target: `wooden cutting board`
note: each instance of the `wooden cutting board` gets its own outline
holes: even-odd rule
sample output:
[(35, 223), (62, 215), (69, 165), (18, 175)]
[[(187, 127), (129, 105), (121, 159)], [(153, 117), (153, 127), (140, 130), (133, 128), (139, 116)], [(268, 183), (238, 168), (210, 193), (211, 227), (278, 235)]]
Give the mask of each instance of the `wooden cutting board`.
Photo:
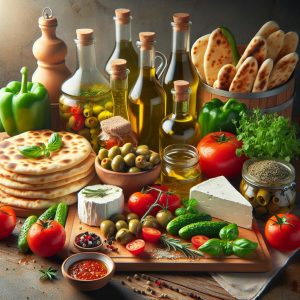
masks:
[[(179, 253), (175, 253), (176, 258), (158, 258), (157, 248), (163, 249), (165, 254), (169, 254), (174, 252), (168, 252), (157, 244), (146, 243), (144, 256), (136, 257), (126, 250), (126, 248), (114, 241), (114, 246), (118, 248), (118, 252), (110, 252), (102, 251), (110, 256), (115, 262), (117, 271), (181, 271), (222, 272), (265, 272), (270, 270), (271, 266), (271, 260), (269, 252), (255, 221), (253, 225), (253, 230), (248, 230), (243, 228), (239, 228), (240, 236), (251, 240), (258, 243), (258, 248), (251, 258), (244, 259), (233, 256), (226, 257), (221, 259), (217, 259), (207, 256), (202, 257), (198, 259), (188, 259)], [(96, 233), (104, 240), (99, 227), (92, 227), (84, 224), (79, 220), (77, 212), (77, 205), (70, 206), (66, 226), (66, 241), (65, 246), (61, 254), (64, 258), (74, 253), (80, 252), (75, 247), (73, 243), (76, 236), (77, 235), (86, 231), (90, 231)]]

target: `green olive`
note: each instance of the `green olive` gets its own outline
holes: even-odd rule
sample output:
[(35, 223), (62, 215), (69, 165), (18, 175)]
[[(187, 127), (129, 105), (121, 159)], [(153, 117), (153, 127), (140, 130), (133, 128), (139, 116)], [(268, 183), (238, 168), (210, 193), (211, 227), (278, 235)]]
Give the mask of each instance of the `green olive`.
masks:
[(102, 167), (108, 170), (111, 170), (112, 160), (109, 158), (104, 158), (101, 162), (101, 167)]
[(78, 134), (84, 137), (88, 140), (92, 139), (91, 138), (90, 132), (89, 129), (85, 128), (80, 130), (79, 129)]
[(137, 214), (133, 213), (129, 213), (128, 215), (127, 213), (126, 219), (129, 223), (130, 220), (137, 219), (139, 220), (139, 216)]
[(62, 112), (66, 113), (70, 112), (71, 107), (67, 105), (60, 103), (59, 107)]
[(140, 221), (137, 219), (133, 219), (129, 221), (129, 231), (133, 233), (136, 236), (140, 235), (142, 229), (142, 225)]
[(100, 112), (98, 116), (97, 117), (98, 121), (100, 122), (104, 120), (112, 117), (113, 115), (113, 113), (107, 110), (103, 110), (105, 111)]
[(98, 152), (99, 148), (98, 140), (96, 139), (92, 139), (90, 142), (92, 147), (96, 154)]
[(140, 148), (138, 147), (136, 151), (136, 155), (143, 155), (147, 161), (150, 157), (150, 153), (151, 154), (150, 150), (146, 148)]
[(146, 162), (144, 168), (142, 169), (149, 170), (153, 169), (153, 164), (150, 162)]
[(112, 160), (111, 166), (112, 170), (116, 172), (120, 172), (124, 171), (125, 165), (123, 157), (120, 155), (116, 155), (118, 156), (115, 156)]
[(121, 228), (124, 228), (128, 229), (128, 225), (126, 221), (122, 220), (118, 220), (120, 221), (117, 221), (115, 225), (118, 232)]
[(105, 237), (111, 236), (115, 233), (116, 229), (115, 224), (110, 220), (105, 220), (101, 222), (100, 227), (101, 231)]
[(146, 165), (147, 162), (145, 157), (142, 155), (140, 155), (136, 157), (135, 162), (136, 167), (143, 169)]
[(116, 156), (121, 154), (120, 148), (118, 146), (114, 146), (110, 148), (108, 152), (108, 157), (112, 159)]
[(120, 220), (121, 220), (125, 221), (126, 219), (124, 215), (119, 213), (117, 213), (113, 214), (110, 218), (110, 220), (114, 222), (115, 223), (119, 221)]
[(158, 164), (161, 160), (160, 155), (158, 153), (154, 152), (152, 152), (149, 159), (149, 162), (153, 163), (154, 165)]
[(85, 126), (89, 128), (95, 128), (99, 123), (96, 117), (90, 117), (86, 118), (85, 122)]
[(136, 167), (132, 167), (127, 171), (130, 173), (134, 173), (141, 172), (141, 169), (140, 169)]
[(88, 118), (89, 117), (93, 116), (93, 111), (91, 107), (86, 107), (88, 108), (84, 108), (83, 113), (84, 117)]
[(124, 160), (126, 164), (128, 167), (132, 167), (135, 166), (135, 160), (136, 156), (132, 153), (129, 153), (124, 156)]
[(162, 209), (164, 210), (160, 210), (156, 215), (156, 219), (160, 225), (164, 228), (166, 227), (169, 222), (173, 219), (173, 217), (172, 213), (168, 210)]
[(97, 116), (98, 115), (103, 111), (106, 109), (102, 106), (98, 104), (95, 105), (94, 104), (92, 108), (93, 114)]
[(158, 222), (155, 217), (151, 216), (148, 217), (148, 215), (144, 220), (142, 224), (143, 228), (144, 227), (159, 228), (160, 226)]
[(111, 101), (107, 102), (105, 105), (105, 109), (109, 111), (109, 112), (113, 112), (113, 102)]
[(149, 146), (145, 145), (141, 145), (137, 146), (136, 150), (141, 149), (148, 149), (149, 151)]
[(122, 245), (124, 245), (128, 243), (134, 239), (134, 237), (133, 233), (128, 230), (129, 229), (123, 228), (119, 230), (116, 235), (116, 241)]
[(98, 127), (94, 128), (91, 128), (90, 130), (90, 134), (93, 136), (98, 136), (101, 131), (102, 130)]
[(72, 128), (75, 126), (76, 122), (76, 118), (72, 115), (69, 119), (68, 121), (68, 125), (71, 129)]
[(101, 161), (105, 158), (108, 158), (108, 150), (104, 148), (102, 148), (99, 150), (98, 157)]
[(61, 118), (68, 120), (72, 115), (72, 113), (70, 112), (65, 112), (59, 111), (59, 114)]
[(133, 147), (132, 143), (125, 143), (121, 148), (121, 154), (122, 156), (126, 156), (128, 153), (132, 153), (133, 151)]

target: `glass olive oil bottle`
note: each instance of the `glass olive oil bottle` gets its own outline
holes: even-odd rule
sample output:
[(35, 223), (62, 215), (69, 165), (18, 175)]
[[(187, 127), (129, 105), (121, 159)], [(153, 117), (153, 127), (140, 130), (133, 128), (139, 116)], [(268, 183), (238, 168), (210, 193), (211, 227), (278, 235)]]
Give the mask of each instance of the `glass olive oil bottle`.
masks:
[(171, 91), (173, 98), (173, 113), (165, 117), (161, 123), (159, 133), (159, 150), (161, 155), (163, 154), (163, 150), (169, 145), (178, 144), (188, 144), (194, 146), (196, 146), (200, 139), (199, 125), (195, 118), (189, 113), (189, 101), (191, 90), (187, 81), (179, 80), (174, 82), (174, 87)]
[(116, 9), (114, 18), (115, 22), (115, 28), (116, 36), (115, 47), (111, 55), (106, 64), (105, 69), (108, 77), (110, 75), (111, 65), (111, 60), (119, 58), (127, 60), (127, 66), (130, 72), (128, 75), (128, 90), (130, 91), (134, 84), (138, 76), (139, 69), (138, 64), (138, 55), (135, 50), (132, 44), (131, 35), (131, 19), (132, 21), (131, 12), (129, 9)]
[(128, 112), (133, 131), (137, 134), (139, 143), (148, 145), (150, 149), (158, 152), (159, 146), (159, 126), (161, 121), (165, 115), (165, 108), (166, 94), (156, 77), (156, 72), (154, 64), (155, 62), (155, 51), (154, 47), (155, 41), (155, 32), (142, 32), (139, 34), (140, 40), (136, 43), (140, 48), (140, 72), (137, 80), (129, 95), (128, 106)]
[(197, 117), (197, 112), (199, 108), (197, 103), (196, 103), (199, 80), (196, 70), (191, 60), (190, 53), (190, 26), (191, 24), (190, 19), (190, 15), (185, 13), (177, 13), (173, 15), (173, 22), (171, 22), (172, 27), (173, 31), (172, 44), (172, 51), (171, 56), (169, 60), (167, 70), (165, 74), (163, 86), (167, 94), (167, 102), (166, 111), (167, 115), (172, 113), (172, 104), (173, 100), (171, 92), (175, 80), (185, 80), (189, 82), (191, 90), (190, 105), (189, 112), (195, 117)]

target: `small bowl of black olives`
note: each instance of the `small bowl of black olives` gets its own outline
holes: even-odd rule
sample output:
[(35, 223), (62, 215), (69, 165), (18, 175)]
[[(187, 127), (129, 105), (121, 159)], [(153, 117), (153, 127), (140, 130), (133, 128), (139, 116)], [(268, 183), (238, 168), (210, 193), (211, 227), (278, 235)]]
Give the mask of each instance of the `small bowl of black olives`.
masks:
[(126, 197), (148, 185), (153, 184), (160, 175), (161, 167), (161, 159), (159, 154), (149, 149), (148, 145), (142, 145), (135, 147), (130, 143), (127, 143), (122, 146), (114, 146), (108, 150), (104, 148), (100, 149), (95, 161), (95, 166), (96, 172), (101, 182), (105, 184), (109, 184), (117, 186), (123, 189), (125, 196)]

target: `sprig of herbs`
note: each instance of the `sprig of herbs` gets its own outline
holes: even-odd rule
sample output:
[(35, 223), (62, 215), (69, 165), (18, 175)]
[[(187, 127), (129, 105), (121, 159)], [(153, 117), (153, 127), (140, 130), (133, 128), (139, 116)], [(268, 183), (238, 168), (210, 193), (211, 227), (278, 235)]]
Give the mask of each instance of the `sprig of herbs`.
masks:
[[(290, 124), (290, 120), (282, 116), (278, 116), (277, 114), (263, 114), (261, 110), (257, 109), (247, 113), (243, 112), (237, 129), (237, 136), (238, 140), (242, 140), (243, 142), (242, 148), (237, 149), (237, 155), (239, 156), (243, 154), (250, 158), (255, 157), (269, 157), (281, 159), (288, 161), (296, 157), (300, 154), (300, 139), (297, 139), (297, 128), (296, 124)], [(237, 126), (236, 121), (235, 124)]]
[(191, 249), (190, 248), (191, 244), (189, 243), (183, 243), (178, 239), (173, 238), (169, 237), (165, 234), (162, 234), (160, 240), (161, 242), (163, 246), (164, 246), (169, 250), (178, 251), (184, 254), (187, 258), (191, 258), (193, 259), (199, 257), (203, 256), (202, 255), (199, 251)]
[(61, 148), (62, 144), (62, 140), (59, 134), (57, 133), (53, 133), (50, 137), (47, 143), (47, 146), (44, 142), (39, 146), (34, 145), (32, 146), (23, 146), (18, 148), (18, 149), (23, 156), (30, 158), (39, 158), (43, 156), (47, 157), (51, 157), (51, 152), (55, 152), (59, 150)]
[(51, 280), (57, 279), (57, 272), (59, 271), (51, 267), (46, 268), (48, 269), (42, 269), (38, 271), (42, 273), (42, 274), (40, 278), (40, 280), (48, 280), (53, 281)]
[(91, 189), (85, 188), (82, 192), (83, 195), (89, 198), (90, 197), (98, 197), (102, 198), (108, 195), (109, 193), (107, 192), (111, 189), (100, 189), (102, 188), (96, 189)]

